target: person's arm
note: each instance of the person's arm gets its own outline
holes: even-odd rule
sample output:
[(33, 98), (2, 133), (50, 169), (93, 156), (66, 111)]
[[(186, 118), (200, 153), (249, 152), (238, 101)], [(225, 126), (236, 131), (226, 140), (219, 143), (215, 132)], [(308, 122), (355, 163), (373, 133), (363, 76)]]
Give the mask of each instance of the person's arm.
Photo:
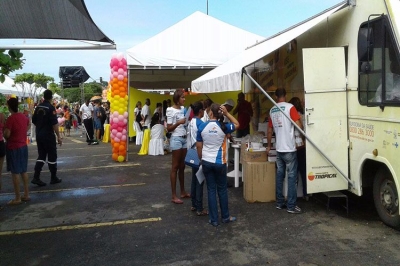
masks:
[(202, 158), (202, 154), (203, 142), (201, 142), (197, 141), (196, 144), (197, 153), (200, 161), (201, 163)]
[(225, 115), (231, 122), (232, 123), (234, 124), (235, 128), (235, 129), (239, 128), (240, 125), (236, 118), (228, 112), (225, 106), (221, 105), (220, 108), (220, 109), (223, 113), (223, 115)]
[(268, 142), (266, 151), (267, 153), (268, 154), (271, 149), (272, 143), (271, 143), (273, 131), (273, 128), (269, 126), (268, 125), (267, 134), (267, 142)]
[(179, 120), (174, 124), (167, 124), (167, 131), (170, 132), (174, 131), (179, 125), (184, 124), (185, 124), (186, 120), (187, 119), (183, 118)]
[(10, 130), (7, 128), (5, 128), (3, 132), (3, 137), (7, 140), (10, 136)]

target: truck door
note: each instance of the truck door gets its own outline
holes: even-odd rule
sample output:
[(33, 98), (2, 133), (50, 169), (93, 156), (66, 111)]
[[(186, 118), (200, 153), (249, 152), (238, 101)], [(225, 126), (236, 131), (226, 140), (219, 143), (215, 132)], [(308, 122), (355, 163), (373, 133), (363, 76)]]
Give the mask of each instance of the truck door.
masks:
[(325, 48), (303, 49), (303, 61), (305, 96), (305, 131), (308, 137), (319, 149), (319, 151), (308, 141), (306, 141), (307, 171), (307, 193), (313, 193), (342, 190), (348, 190), (348, 182), (340, 173), (321, 153), (325, 154), (333, 164), (339, 168), (341, 172), (347, 175), (348, 171), (348, 135), (347, 130), (348, 126), (347, 115), (346, 81), (344, 48), (340, 47), (338, 48)]

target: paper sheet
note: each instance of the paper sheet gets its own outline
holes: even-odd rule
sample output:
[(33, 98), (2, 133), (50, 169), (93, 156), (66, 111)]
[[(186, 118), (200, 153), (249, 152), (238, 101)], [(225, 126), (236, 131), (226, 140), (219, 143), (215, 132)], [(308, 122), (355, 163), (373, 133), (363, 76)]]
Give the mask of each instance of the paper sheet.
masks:
[(203, 173), (202, 169), (202, 165), (200, 165), (199, 169), (196, 174), (196, 176), (200, 184), (202, 184), (205, 179), (204, 173)]

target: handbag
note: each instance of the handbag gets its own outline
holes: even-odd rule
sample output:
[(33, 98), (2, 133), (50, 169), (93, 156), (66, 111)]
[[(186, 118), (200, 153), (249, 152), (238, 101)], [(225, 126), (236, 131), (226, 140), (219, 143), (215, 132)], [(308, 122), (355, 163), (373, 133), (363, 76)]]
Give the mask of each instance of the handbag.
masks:
[(193, 148), (194, 146), (193, 144), (192, 148), (188, 149), (185, 158), (185, 164), (191, 167), (199, 168), (200, 162), (197, 152), (197, 150)]
[[(194, 147), (195, 147), (196, 143), (195, 142), (189, 150), (188, 148), (185, 158), (185, 164), (191, 167), (199, 168), (200, 162), (197, 151)], [(189, 126), (189, 136), (191, 139), (191, 134), (190, 123)]]

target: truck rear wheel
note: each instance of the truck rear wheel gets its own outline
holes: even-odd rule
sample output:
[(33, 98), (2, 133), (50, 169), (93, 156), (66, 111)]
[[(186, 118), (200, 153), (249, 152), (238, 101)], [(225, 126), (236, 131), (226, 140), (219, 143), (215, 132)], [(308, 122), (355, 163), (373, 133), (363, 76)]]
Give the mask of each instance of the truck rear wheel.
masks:
[(382, 221), (389, 226), (394, 227), (392, 228), (400, 229), (399, 201), (397, 189), (392, 176), (388, 170), (384, 168), (380, 168), (377, 172), (374, 180), (373, 189), (373, 194), (375, 206), (378, 213)]

